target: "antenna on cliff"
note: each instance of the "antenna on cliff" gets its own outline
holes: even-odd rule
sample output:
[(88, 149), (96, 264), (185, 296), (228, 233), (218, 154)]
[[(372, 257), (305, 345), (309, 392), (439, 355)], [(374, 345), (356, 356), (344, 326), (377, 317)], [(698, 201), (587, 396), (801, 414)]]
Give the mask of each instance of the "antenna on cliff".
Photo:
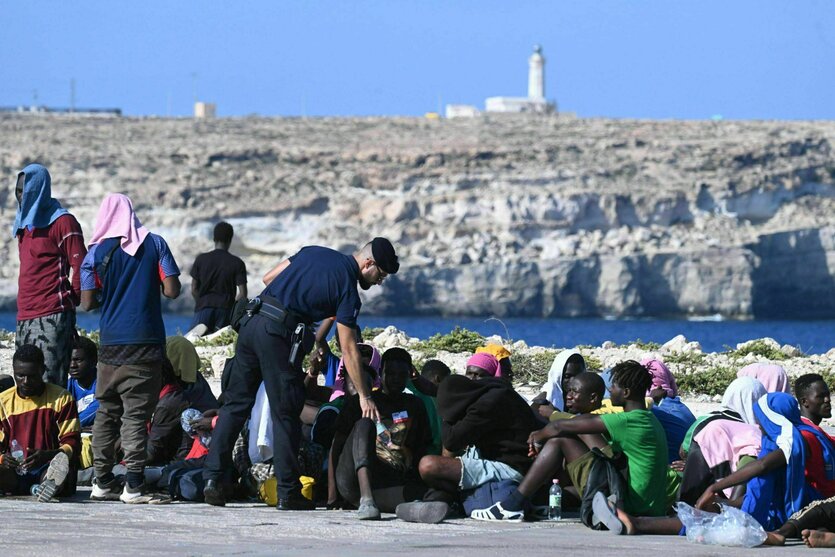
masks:
[(198, 75), (195, 71), (190, 74), (191, 75), (192, 83), (192, 89), (193, 103), (196, 103), (198, 101), (197, 86), (197, 79)]
[(500, 319), (494, 316), (493, 316), (483, 321), (486, 323), (490, 321), (496, 321), (500, 324), (501, 324), (504, 329), (505, 333), (505, 337), (504, 338), (509, 344), (512, 340), (510, 336), (509, 331), (505, 323)]

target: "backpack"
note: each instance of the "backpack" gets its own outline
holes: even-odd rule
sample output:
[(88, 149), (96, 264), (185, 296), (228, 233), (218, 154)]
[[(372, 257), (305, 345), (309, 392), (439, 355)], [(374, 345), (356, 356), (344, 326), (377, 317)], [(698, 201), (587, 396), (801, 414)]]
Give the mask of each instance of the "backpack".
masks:
[(487, 508), (511, 495), (520, 484), (514, 480), (490, 481), (489, 482), (470, 490), (466, 490), (462, 492), (462, 505), (467, 516), (469, 516), (473, 510)]
[(605, 528), (603, 524), (594, 520), (592, 503), (595, 493), (599, 491), (609, 498), (617, 507), (622, 508), (627, 488), (627, 483), (624, 475), (626, 460), (625, 455), (619, 454), (611, 458), (602, 453), (598, 447), (591, 450), (594, 458), (583, 494), (580, 510), (580, 517), (583, 524), (594, 530), (601, 530)]

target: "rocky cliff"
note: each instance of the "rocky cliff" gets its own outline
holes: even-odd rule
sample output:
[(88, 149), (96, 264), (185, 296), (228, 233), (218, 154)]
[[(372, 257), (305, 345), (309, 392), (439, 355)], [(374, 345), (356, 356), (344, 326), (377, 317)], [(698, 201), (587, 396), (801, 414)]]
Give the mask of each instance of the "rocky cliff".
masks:
[[(250, 291), (258, 292), (261, 273), (303, 245), (317, 243), (348, 251), (375, 235), (389, 236), (402, 251), (402, 272), (371, 292), (364, 311), (397, 314), (483, 314), (530, 316), (633, 316), (834, 317), (835, 305), (835, 122), (648, 121), (509, 116), (437, 121), (408, 118), (342, 119), (223, 119), (215, 120), (99, 118), (33, 115), (1, 115), (0, 174), (8, 180), (1, 221), (12, 224), (14, 173), (28, 163), (38, 161), (51, 168), (54, 194), (78, 216), (89, 235), (102, 195), (118, 190), (131, 196), (144, 223), (167, 238), (185, 272), (196, 254), (211, 248), (211, 228), (218, 219), (229, 220), (237, 230), (233, 250), (245, 258), (251, 273)], [(7, 308), (14, 305), (18, 253), (12, 237), (0, 235), (0, 297)], [(184, 296), (178, 307), (187, 309), (192, 302)]]

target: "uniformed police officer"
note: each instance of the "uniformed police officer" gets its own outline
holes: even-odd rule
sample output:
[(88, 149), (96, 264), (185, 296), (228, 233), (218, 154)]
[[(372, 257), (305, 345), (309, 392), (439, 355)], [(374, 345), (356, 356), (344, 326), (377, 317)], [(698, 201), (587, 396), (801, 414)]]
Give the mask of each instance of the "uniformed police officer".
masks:
[(274, 438), (274, 469), (277, 480), (278, 510), (309, 510), (314, 505), (301, 495), (300, 473), (297, 458), (301, 433), (300, 415), (305, 399), (301, 366), (302, 356), (312, 348), (312, 327), (314, 322), (335, 316), (341, 348), (348, 373), (359, 394), (363, 415), (378, 422), (379, 416), (363, 374), (355, 329), (361, 305), (357, 285), (366, 290), (399, 270), (399, 262), (392, 244), (385, 238), (377, 237), (352, 256), (319, 246), (305, 247), (267, 273), (264, 278), (266, 287), (260, 296), (248, 304), (246, 314), (241, 321), (235, 359), (214, 430), (204, 473), (204, 500), (211, 505), (223, 506), (226, 500), (220, 484), (233, 468), (231, 453), (233, 446), (253, 406), (258, 388), (263, 380), (270, 405)]

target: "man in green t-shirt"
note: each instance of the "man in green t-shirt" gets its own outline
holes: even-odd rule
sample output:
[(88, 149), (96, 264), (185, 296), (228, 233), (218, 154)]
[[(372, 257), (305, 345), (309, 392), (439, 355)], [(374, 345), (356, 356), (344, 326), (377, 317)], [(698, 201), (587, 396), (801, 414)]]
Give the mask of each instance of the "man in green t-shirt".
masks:
[(531, 434), (529, 440), (531, 456), (537, 459), (515, 492), (505, 499), (486, 509), (474, 511), (471, 516), (483, 520), (500, 520), (521, 521), (533, 494), (554, 477), (562, 478), (564, 486), (573, 483), (577, 494), (581, 496), (592, 460), (590, 449), (597, 447), (607, 453), (612, 450), (624, 453), (628, 460), (628, 488), (624, 503), (625, 509), (640, 509), (645, 516), (660, 516), (665, 515), (667, 474), (666, 439), (662, 426), (646, 407), (644, 396), (651, 384), (651, 376), (648, 370), (637, 362), (630, 360), (617, 364), (612, 371), (611, 399), (613, 406), (623, 406), (624, 413), (601, 415), (581, 415), (569, 420), (556, 421)]

